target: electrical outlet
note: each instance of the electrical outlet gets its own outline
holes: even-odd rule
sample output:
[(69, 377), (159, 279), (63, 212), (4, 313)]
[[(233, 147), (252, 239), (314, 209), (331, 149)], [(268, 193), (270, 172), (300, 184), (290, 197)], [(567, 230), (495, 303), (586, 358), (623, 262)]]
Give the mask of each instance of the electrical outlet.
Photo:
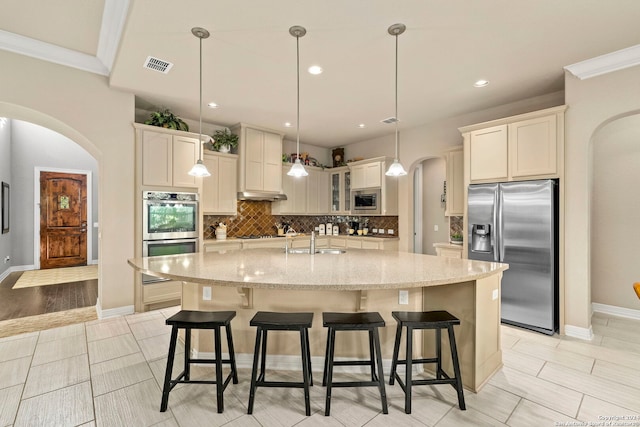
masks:
[(203, 287), (203, 300), (211, 300), (212, 295), (211, 292), (211, 288), (210, 286), (207, 286)]
[(399, 299), (398, 304), (401, 305), (408, 305), (409, 303), (409, 294), (407, 290), (400, 290), (399, 293)]
[(387, 232), (387, 234), (392, 235), (394, 234), (394, 230), (392, 229), (388, 229)]
[(377, 228), (373, 228), (375, 229), (372, 229), (372, 233), (378, 233), (378, 229)]
[(492, 300), (497, 300), (499, 296), (499, 294), (498, 289), (494, 289), (492, 293)]
[(378, 233), (380, 234), (384, 234), (384, 232), (385, 230), (381, 228), (379, 230), (378, 228)]
[(436, 223), (434, 226), (434, 232), (435, 232), (439, 231), (439, 227)]

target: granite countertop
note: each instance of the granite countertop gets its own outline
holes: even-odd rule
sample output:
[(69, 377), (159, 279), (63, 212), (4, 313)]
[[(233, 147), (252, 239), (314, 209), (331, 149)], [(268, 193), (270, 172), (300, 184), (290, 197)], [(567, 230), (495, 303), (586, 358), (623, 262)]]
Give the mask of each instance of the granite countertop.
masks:
[[(316, 239), (323, 238), (341, 238), (369, 240), (399, 240), (399, 236), (389, 235), (351, 235), (344, 234), (340, 235), (316, 235)], [(236, 242), (275, 241), (276, 241), (286, 238), (278, 236), (277, 237), (258, 239), (244, 239), (237, 237), (228, 237), (222, 240), (215, 239), (204, 239), (203, 242), (204, 245), (215, 243)], [(310, 234), (300, 233), (295, 236), (287, 237), (290, 240), (310, 240)]]
[(442, 285), (480, 279), (502, 272), (508, 268), (507, 264), (457, 259), (402, 252), (356, 249), (340, 254), (287, 254), (281, 249), (251, 249), (239, 251), (217, 251), (130, 259), (128, 263), (140, 272), (174, 280), (223, 286), (272, 289), (343, 290), (360, 290), (391, 289)]

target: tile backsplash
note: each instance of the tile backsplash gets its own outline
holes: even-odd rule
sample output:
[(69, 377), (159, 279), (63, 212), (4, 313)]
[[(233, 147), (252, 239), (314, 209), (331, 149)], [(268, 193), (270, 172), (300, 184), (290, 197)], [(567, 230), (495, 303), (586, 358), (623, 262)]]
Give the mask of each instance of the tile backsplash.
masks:
[(204, 239), (210, 239), (215, 238), (214, 228), (221, 222), (227, 224), (227, 237), (235, 237), (253, 235), (277, 235), (276, 223), (287, 223), (298, 232), (308, 233), (321, 223), (330, 222), (339, 226), (340, 234), (347, 234), (347, 223), (351, 221), (359, 221), (361, 229), (366, 224), (370, 230), (374, 228), (387, 230), (392, 229), (397, 237), (398, 229), (398, 216), (372, 216), (334, 215), (271, 215), (271, 202), (265, 201), (238, 201), (237, 216), (226, 216), (204, 215)]

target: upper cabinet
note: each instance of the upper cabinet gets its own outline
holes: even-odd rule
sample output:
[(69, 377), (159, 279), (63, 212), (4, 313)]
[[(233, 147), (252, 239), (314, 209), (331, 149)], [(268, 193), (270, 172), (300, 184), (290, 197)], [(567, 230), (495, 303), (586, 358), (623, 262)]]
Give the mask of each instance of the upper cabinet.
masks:
[(330, 199), (331, 214), (350, 214), (350, 200), (351, 178), (351, 172), (348, 167), (344, 166), (343, 167), (333, 168), (329, 173), (331, 201)]
[(392, 159), (387, 157), (378, 157), (350, 163), (349, 165), (350, 175), (350, 186), (352, 191), (369, 188), (380, 188), (381, 192), (381, 206), (380, 215), (398, 215), (398, 177), (390, 177), (385, 175), (388, 166), (392, 163)]
[(372, 161), (362, 164), (354, 165), (350, 167), (351, 173), (351, 189), (355, 190), (382, 186), (382, 177), (385, 171), (384, 166), (385, 161)]
[(464, 157), (462, 148), (448, 152), (446, 155), (446, 201), (445, 216), (462, 216), (464, 212)]
[(203, 162), (211, 174), (210, 177), (203, 178), (202, 182), (201, 205), (203, 214), (222, 214), (237, 215), (237, 167), (238, 157), (237, 155), (214, 152), (205, 152), (203, 158)]
[(241, 123), (231, 128), (231, 131), (240, 137), (238, 148), (239, 159), (238, 186), (240, 191), (253, 191), (282, 193), (282, 142), (283, 134), (254, 126)]
[(564, 144), (564, 113), (566, 105), (485, 123), (460, 128), (464, 138), (465, 162), (468, 166), (469, 183), (486, 182), (498, 182), (524, 180), (543, 178), (559, 178), (561, 173)]
[(309, 175), (305, 177), (293, 177), (286, 174), (290, 168), (288, 164), (281, 167), (283, 175), (283, 191), (287, 196), (287, 200), (273, 202), (271, 207), (273, 214), (298, 214), (305, 215), (318, 214), (325, 215), (329, 213), (329, 178), (328, 173), (320, 168), (305, 166)]
[(185, 132), (169, 130), (147, 125), (135, 124), (136, 132), (136, 138), (140, 152), (141, 162), (141, 185), (148, 186), (179, 187), (197, 187), (198, 183), (194, 177), (187, 174), (196, 162), (201, 148), (197, 138)]

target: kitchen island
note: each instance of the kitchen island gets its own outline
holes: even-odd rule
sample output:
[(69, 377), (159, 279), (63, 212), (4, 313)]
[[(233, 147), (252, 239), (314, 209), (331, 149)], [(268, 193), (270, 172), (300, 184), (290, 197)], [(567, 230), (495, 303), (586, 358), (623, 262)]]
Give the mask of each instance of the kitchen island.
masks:
[[(139, 272), (183, 282), (182, 304), (184, 309), (201, 310), (235, 310), (239, 313), (233, 323), (235, 347), (240, 365), (250, 365), (255, 329), (249, 327), (249, 321), (256, 311), (309, 311), (315, 313), (314, 326), (310, 332), (312, 358), (315, 369), (321, 369), (327, 330), (321, 326), (321, 312), (326, 311), (379, 311), (387, 323), (380, 335), (384, 359), (391, 359), (396, 326), (391, 315), (393, 311), (447, 310), (462, 321), (456, 332), (463, 382), (467, 388), (477, 391), (502, 364), (500, 344), (500, 280), (507, 265), (392, 251), (354, 249), (338, 254), (289, 254), (280, 249), (250, 249), (130, 259), (128, 263)], [(269, 353), (278, 355), (275, 362), (284, 367), (292, 360), (294, 369), (299, 365), (297, 342), (275, 335), (270, 341)], [(341, 356), (351, 357), (368, 355), (367, 337), (345, 334), (335, 342)], [(433, 331), (425, 331), (415, 342), (416, 353), (431, 354), (433, 346)], [(210, 336), (203, 331), (195, 341), (199, 352), (211, 351)], [(399, 290), (406, 291), (408, 297), (399, 305)], [(445, 367), (450, 363), (447, 355)]]

